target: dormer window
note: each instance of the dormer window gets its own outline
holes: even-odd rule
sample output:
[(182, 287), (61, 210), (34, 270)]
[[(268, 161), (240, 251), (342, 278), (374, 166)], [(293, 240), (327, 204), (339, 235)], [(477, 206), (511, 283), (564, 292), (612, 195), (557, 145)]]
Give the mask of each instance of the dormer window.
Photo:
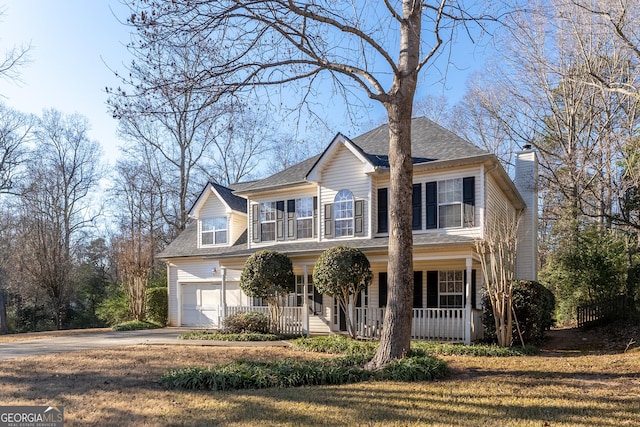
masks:
[(227, 243), (227, 217), (217, 217), (215, 218), (208, 218), (201, 220), (201, 246), (223, 244)]
[(335, 227), (335, 237), (346, 237), (353, 236), (354, 232), (353, 224), (354, 226), (353, 202), (354, 202), (352, 193), (347, 190), (341, 190), (336, 194), (334, 201)]

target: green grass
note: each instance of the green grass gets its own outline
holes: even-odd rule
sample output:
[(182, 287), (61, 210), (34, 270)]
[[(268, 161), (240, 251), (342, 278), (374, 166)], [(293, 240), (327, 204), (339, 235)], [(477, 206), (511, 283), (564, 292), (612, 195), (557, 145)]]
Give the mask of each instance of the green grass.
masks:
[(289, 340), (299, 338), (300, 334), (275, 334), (253, 333), (242, 333), (238, 334), (210, 332), (204, 331), (194, 331), (179, 336), (178, 339), (191, 340), (207, 340), (230, 341), (272, 341)]
[(538, 348), (533, 346), (519, 347), (500, 347), (496, 345), (480, 344), (474, 344), (470, 345), (447, 343), (440, 343), (424, 341), (415, 341), (411, 343), (413, 349), (420, 349), (431, 355), (457, 355), (466, 356), (489, 357), (507, 357), (531, 355), (538, 353)]
[(412, 356), (392, 363), (383, 369), (375, 372), (364, 369), (363, 365), (368, 361), (367, 357), (350, 355), (326, 360), (310, 360), (288, 359), (270, 362), (240, 361), (206, 368), (196, 367), (188, 367), (169, 371), (159, 379), (160, 383), (171, 389), (203, 390), (222, 391), (244, 389), (279, 388), (321, 385), (340, 385), (372, 380), (389, 381), (423, 381), (432, 380), (443, 376), (448, 372), (446, 363), (433, 357), (422, 355)]
[(160, 324), (155, 323), (146, 321), (129, 321), (116, 325), (111, 328), (116, 331), (127, 331), (140, 330), (162, 328)]

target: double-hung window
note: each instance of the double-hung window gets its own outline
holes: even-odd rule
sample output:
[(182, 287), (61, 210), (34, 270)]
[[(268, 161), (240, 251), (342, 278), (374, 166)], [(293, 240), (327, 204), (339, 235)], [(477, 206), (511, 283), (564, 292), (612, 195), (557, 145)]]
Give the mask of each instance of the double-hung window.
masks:
[(335, 225), (335, 237), (344, 237), (353, 236), (354, 232), (354, 215), (353, 208), (354, 202), (352, 193), (347, 190), (341, 190), (335, 197), (334, 203)]
[(227, 243), (227, 217), (216, 217), (214, 218), (206, 218), (201, 221), (201, 245), (208, 245), (223, 244)]
[(275, 240), (276, 224), (276, 202), (264, 202), (260, 204), (260, 233), (262, 241), (271, 241)]
[(313, 235), (313, 197), (295, 199), (296, 233), (297, 238), (311, 238)]
[(462, 227), (462, 216), (463, 212), (462, 205), (462, 179), (458, 178), (438, 182), (438, 219), (440, 228)]
[(454, 270), (452, 271), (440, 271), (439, 274), (438, 284), (439, 306), (441, 308), (463, 308), (464, 284), (464, 271), (460, 270)]

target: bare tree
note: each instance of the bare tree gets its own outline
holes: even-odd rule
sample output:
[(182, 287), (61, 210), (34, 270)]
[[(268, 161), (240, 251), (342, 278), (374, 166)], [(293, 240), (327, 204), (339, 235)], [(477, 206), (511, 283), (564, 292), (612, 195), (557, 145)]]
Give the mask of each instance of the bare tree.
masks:
[(116, 168), (117, 172), (111, 191), (119, 230), (114, 240), (118, 278), (124, 285), (127, 295), (131, 313), (135, 320), (144, 320), (146, 313), (145, 308), (147, 283), (155, 267), (154, 260), (154, 255), (161, 247), (164, 230), (161, 211), (160, 198), (153, 183), (147, 180), (146, 170), (147, 166), (135, 159), (119, 161)]
[(513, 302), (512, 287), (515, 276), (515, 268), (518, 224), (519, 219), (515, 212), (512, 216), (507, 214), (504, 218), (492, 217), (486, 229), (484, 239), (476, 241), (476, 251), (480, 258), (483, 275), (487, 293), (490, 299), (495, 321), (496, 333), (499, 346), (508, 347), (512, 345), (513, 317)]
[[(26, 65), (29, 61), (28, 53), (30, 49), (30, 44), (24, 44), (22, 45), (6, 49), (3, 58), (0, 58), (0, 78), (11, 80), (19, 80), (20, 75), (19, 70), (22, 66)], [(4, 15), (5, 9), (0, 6), (0, 18)]]
[(26, 159), (27, 147), (26, 148), (33, 122), (31, 117), (18, 112), (0, 104), (0, 194), (11, 191), (16, 185), (22, 166)]
[(183, 42), (169, 47), (149, 42), (156, 36), (153, 32), (138, 32), (139, 37), (129, 46), (135, 59), (129, 67), (126, 76), (121, 76), (123, 86), (116, 89), (107, 89), (114, 118), (119, 119), (119, 134), (133, 144), (124, 150), (127, 155), (150, 161), (146, 172), (161, 200), (160, 206), (163, 219), (177, 232), (183, 230), (187, 221), (189, 204), (198, 193), (206, 181), (212, 179), (226, 185), (252, 175), (260, 157), (268, 148), (267, 127), (256, 112), (233, 97), (195, 85), (205, 64), (214, 61), (219, 47), (183, 37)]
[(192, 2), (188, 0), (173, 0), (150, 2), (130, 0), (134, 14), (129, 21), (145, 32), (155, 32), (154, 42), (171, 48), (172, 43), (188, 40), (207, 40), (217, 45), (226, 56), (207, 65), (198, 76), (197, 84), (219, 94), (251, 89), (263, 99), (269, 99), (269, 88), (301, 82), (301, 102), (308, 101), (318, 87), (327, 87), (325, 77), (330, 77), (331, 88), (349, 102), (356, 102), (362, 95), (386, 107), (389, 127), (390, 196), (390, 233), (388, 274), (389, 296), (380, 345), (370, 367), (374, 369), (382, 367), (394, 359), (403, 357), (409, 350), (411, 334), (411, 305), (413, 288), (411, 207), (401, 201), (411, 198), (412, 186), (411, 125), (414, 97), (419, 76), (432, 65), (448, 43), (452, 41), (457, 30), (467, 31), (470, 27), (458, 28), (479, 21), (479, 10), (476, 5), (444, 0), (437, 2), (406, 0), (395, 2), (386, 1), (377, 3), (327, 0), (313, 1), (259, 0), (249, 2), (234, 0)]
[(62, 328), (68, 302), (72, 292), (71, 274), (78, 240), (86, 229), (92, 225), (96, 215), (92, 210), (92, 192), (96, 187), (101, 176), (99, 165), (100, 144), (88, 138), (88, 124), (85, 118), (77, 115), (65, 116), (54, 110), (47, 110), (34, 131), (35, 139), (38, 144), (28, 164), (28, 180), (24, 184), (19, 202), (21, 211), (22, 240), (21, 265), (26, 279), (45, 292), (51, 302), (58, 328)]

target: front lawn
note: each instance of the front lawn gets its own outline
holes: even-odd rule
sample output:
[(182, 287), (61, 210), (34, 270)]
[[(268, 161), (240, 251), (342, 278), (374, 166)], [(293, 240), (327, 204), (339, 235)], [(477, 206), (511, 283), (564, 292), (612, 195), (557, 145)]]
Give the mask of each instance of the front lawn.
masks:
[(377, 426), (469, 425), (500, 426), (613, 426), (640, 425), (640, 351), (612, 354), (600, 354), (546, 350), (534, 356), (498, 357), (463, 355), (438, 355), (449, 365), (449, 375), (436, 381), (413, 382), (379, 381), (337, 385), (257, 389), (221, 392), (168, 390), (157, 379), (171, 369), (193, 366), (216, 366), (241, 360), (260, 362), (288, 359), (329, 360), (340, 356), (275, 347), (246, 347), (228, 348), (216, 346), (143, 345), (137, 346), (76, 352), (3, 361), (3, 368), (0, 372), (0, 401), (4, 405), (64, 405), (66, 425), (231, 426), (313, 425), (342, 426), (362, 425)]

